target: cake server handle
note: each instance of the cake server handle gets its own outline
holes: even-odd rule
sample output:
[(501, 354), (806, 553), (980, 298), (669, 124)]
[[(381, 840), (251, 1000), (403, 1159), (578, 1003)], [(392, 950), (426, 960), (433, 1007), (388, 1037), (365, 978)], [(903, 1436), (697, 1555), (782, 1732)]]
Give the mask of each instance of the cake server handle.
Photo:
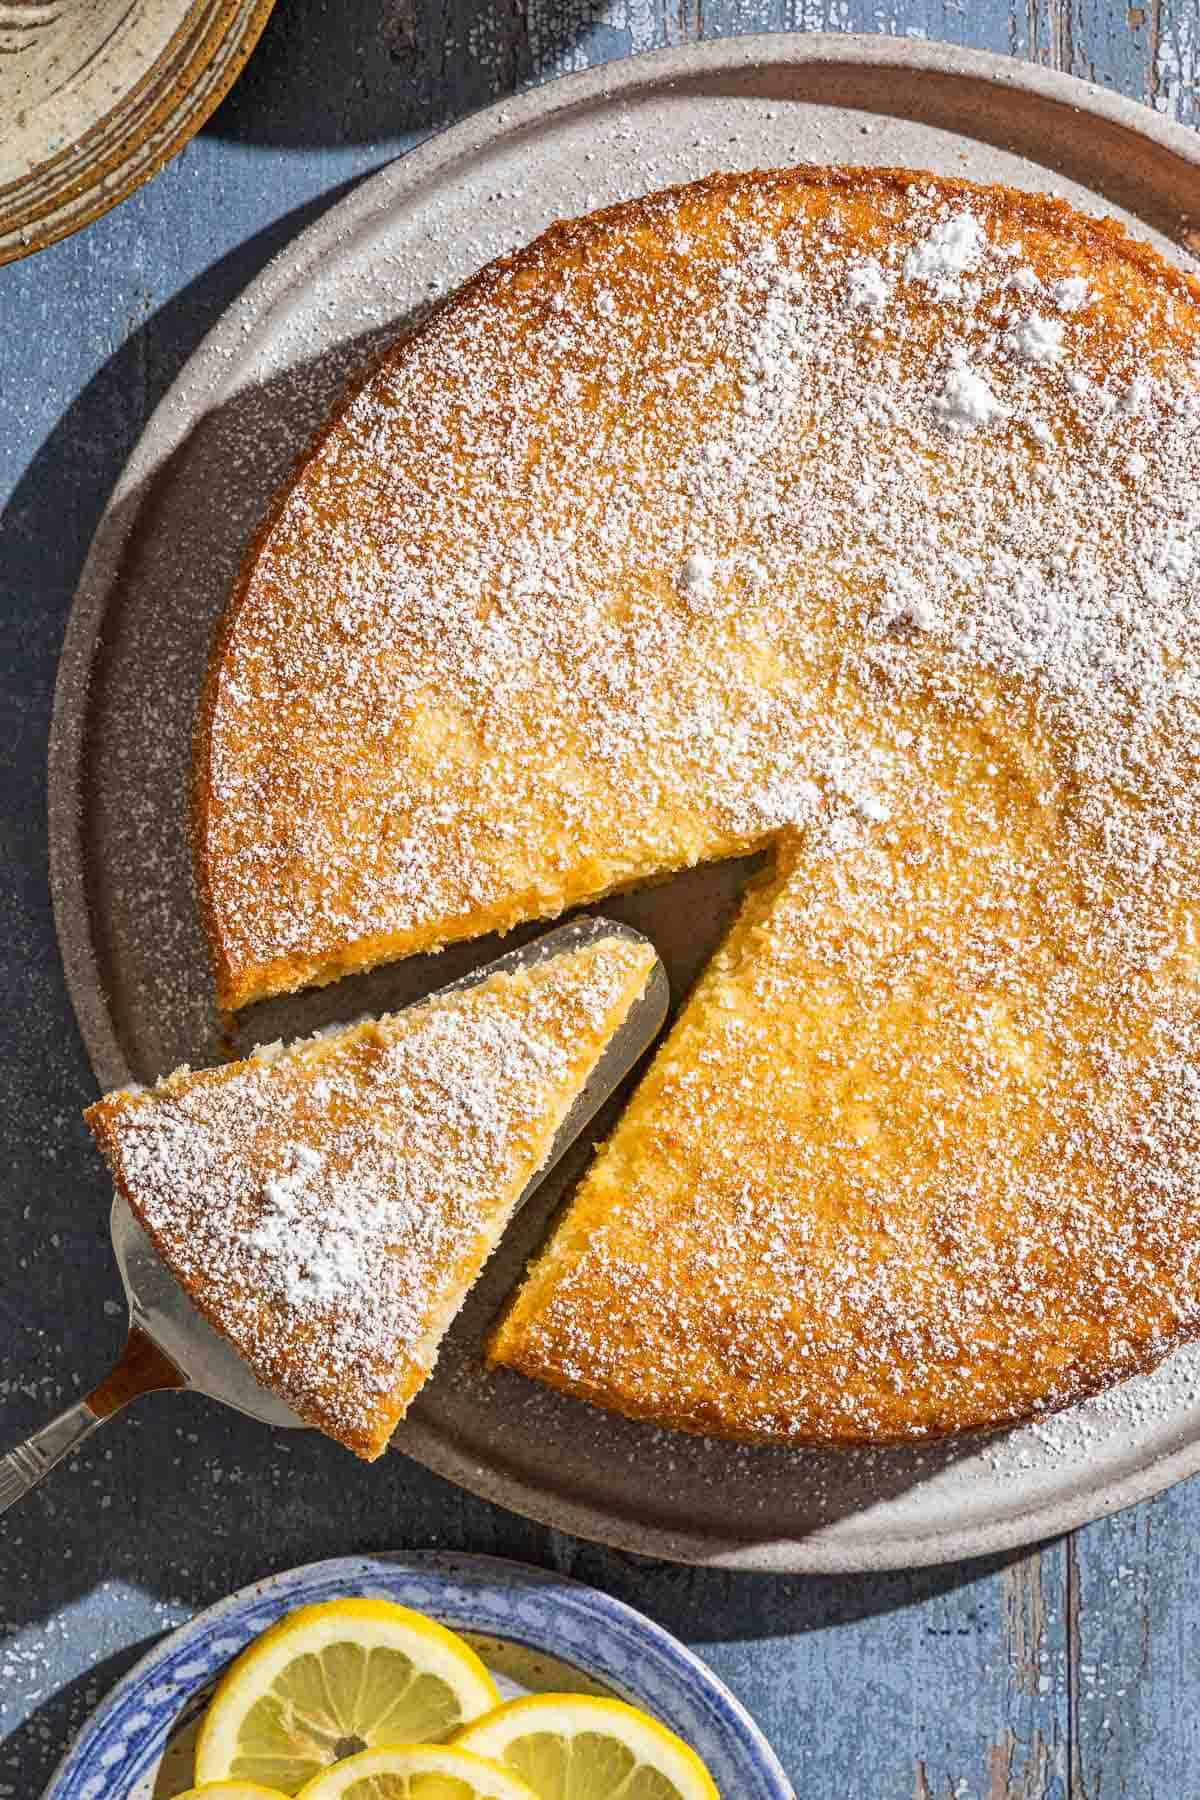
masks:
[(109, 1375), (90, 1394), (73, 1404), (0, 1459), (0, 1514), (8, 1509), (40, 1483), (46, 1474), (89, 1436), (102, 1423), (142, 1393), (187, 1386), (181, 1372), (136, 1325), (130, 1330), (123, 1354)]

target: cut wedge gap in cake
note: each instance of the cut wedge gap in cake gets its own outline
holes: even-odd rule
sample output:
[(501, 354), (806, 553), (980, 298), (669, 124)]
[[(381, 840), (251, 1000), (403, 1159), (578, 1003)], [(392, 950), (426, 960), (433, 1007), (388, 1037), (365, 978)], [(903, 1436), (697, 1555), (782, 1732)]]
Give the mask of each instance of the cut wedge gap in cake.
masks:
[(368, 1460), (378, 1456), (433, 1366), (441, 1339), (518, 1206), (645, 1044), (665, 1013), (665, 978), (652, 946), (629, 928), (591, 921), (563, 928), (402, 1013), (366, 1020), (207, 1071), (179, 1070), (150, 1089), (126, 1089), (103, 1098), (85, 1114), (122, 1195), (194, 1305), (233, 1345), (257, 1377), (304, 1419)]

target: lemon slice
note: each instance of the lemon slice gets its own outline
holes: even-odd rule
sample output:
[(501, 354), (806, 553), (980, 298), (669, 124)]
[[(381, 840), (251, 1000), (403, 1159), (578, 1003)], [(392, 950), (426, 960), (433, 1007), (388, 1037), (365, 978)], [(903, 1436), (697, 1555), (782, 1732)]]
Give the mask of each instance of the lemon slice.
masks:
[(217, 1687), (198, 1737), (195, 1771), (198, 1784), (234, 1779), (271, 1786), (290, 1796), (343, 1757), (376, 1745), (438, 1741), (496, 1705), (499, 1697), (488, 1671), (468, 1645), (444, 1627), (407, 1608), (382, 1600), (346, 1599), (298, 1609), (269, 1630), (239, 1657)]
[(319, 1776), (301, 1791), (300, 1800), (538, 1800), (526, 1784), (495, 1763), (458, 1748), (429, 1745), (408, 1745), (369, 1750), (344, 1761)]
[(540, 1800), (606, 1800), (619, 1794), (621, 1800), (719, 1800), (717, 1789), (699, 1757), (679, 1737), (639, 1710), (620, 1701), (568, 1694), (544, 1694), (509, 1702), (463, 1728), (453, 1743), (494, 1760), (529, 1784)]

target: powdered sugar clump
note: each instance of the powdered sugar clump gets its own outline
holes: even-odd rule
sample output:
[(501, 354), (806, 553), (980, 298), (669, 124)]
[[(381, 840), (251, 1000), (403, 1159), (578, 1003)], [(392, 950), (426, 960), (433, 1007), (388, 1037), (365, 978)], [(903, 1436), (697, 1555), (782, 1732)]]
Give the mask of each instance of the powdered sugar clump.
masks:
[(983, 376), (963, 362), (956, 362), (948, 369), (941, 391), (933, 400), (933, 413), (947, 431), (958, 432), (983, 429), (1006, 417), (1008, 410)]
[(1062, 322), (1034, 314), (1022, 320), (1006, 337), (1006, 345), (1018, 361), (1034, 364), (1049, 364), (1058, 361), (1063, 350), (1064, 328)]
[(928, 286), (940, 298), (954, 297), (961, 293), (961, 277), (979, 264), (987, 242), (978, 219), (970, 212), (960, 212), (938, 222), (925, 237), (912, 245), (905, 257), (904, 274), (907, 279)]
[(869, 257), (851, 265), (847, 273), (847, 290), (850, 303), (853, 308), (870, 312), (880, 312), (888, 301), (891, 291), (891, 282), (876, 257)]
[(1090, 297), (1090, 290), (1088, 280), (1081, 276), (1069, 276), (1057, 280), (1052, 283), (1049, 290), (1052, 301), (1062, 312), (1073, 313), (1078, 311), (1086, 305)]
[(880, 625), (885, 629), (897, 625), (906, 625), (923, 632), (936, 632), (943, 623), (940, 611), (932, 596), (901, 573), (890, 577), (886, 584), (878, 615)]
[(284, 1174), (263, 1184), (263, 1214), (257, 1226), (246, 1234), (246, 1247), (261, 1257), (266, 1286), (291, 1309), (299, 1310), (312, 1305), (323, 1306), (354, 1295), (360, 1284), (374, 1224), (370, 1218), (345, 1207), (327, 1217), (316, 1203), (316, 1187), (307, 1181), (321, 1168), (322, 1156), (303, 1145), (283, 1149)]
[(711, 596), (716, 566), (712, 557), (702, 552), (692, 551), (684, 559), (679, 576), (680, 587), (691, 597), (701, 599)]

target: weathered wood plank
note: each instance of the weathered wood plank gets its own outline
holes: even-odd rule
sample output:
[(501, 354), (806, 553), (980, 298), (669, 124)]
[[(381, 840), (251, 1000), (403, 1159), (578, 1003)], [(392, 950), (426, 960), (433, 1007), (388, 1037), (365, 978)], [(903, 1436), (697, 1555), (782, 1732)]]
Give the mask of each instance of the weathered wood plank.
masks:
[(1149, 71), (1148, 95), (1153, 105), (1165, 115), (1192, 126), (1200, 126), (1200, 14), (1194, 0), (1150, 0), (1147, 22)]
[(1075, 1541), (1073, 1574), (1077, 1676), (1074, 1710), (1076, 1793), (1080, 1800), (1157, 1800), (1196, 1793), (1200, 1766), (1200, 1716), (1194, 1700), (1200, 1678), (1200, 1571), (1194, 1549), (1200, 1529), (1200, 1486), (1191, 1481), (1144, 1506), (1089, 1527)]
[(1123, 5), (1098, 3), (1094, 0), (1057, 0), (1062, 19), (1058, 29), (1059, 54), (1053, 65), (1082, 78), (1141, 99), (1146, 96), (1149, 64), (1147, 27), (1144, 12)]
[(785, 1754), (800, 1795), (905, 1800), (910, 1793), (933, 1800), (1065, 1800), (1068, 1753), (1063, 1601), (1066, 1550), (1060, 1545), (1010, 1561), (858, 1578), (765, 1580), (643, 1565), (559, 1538), (559, 1566), (642, 1606), (695, 1644), (740, 1694), (754, 1693), (756, 1716)]

